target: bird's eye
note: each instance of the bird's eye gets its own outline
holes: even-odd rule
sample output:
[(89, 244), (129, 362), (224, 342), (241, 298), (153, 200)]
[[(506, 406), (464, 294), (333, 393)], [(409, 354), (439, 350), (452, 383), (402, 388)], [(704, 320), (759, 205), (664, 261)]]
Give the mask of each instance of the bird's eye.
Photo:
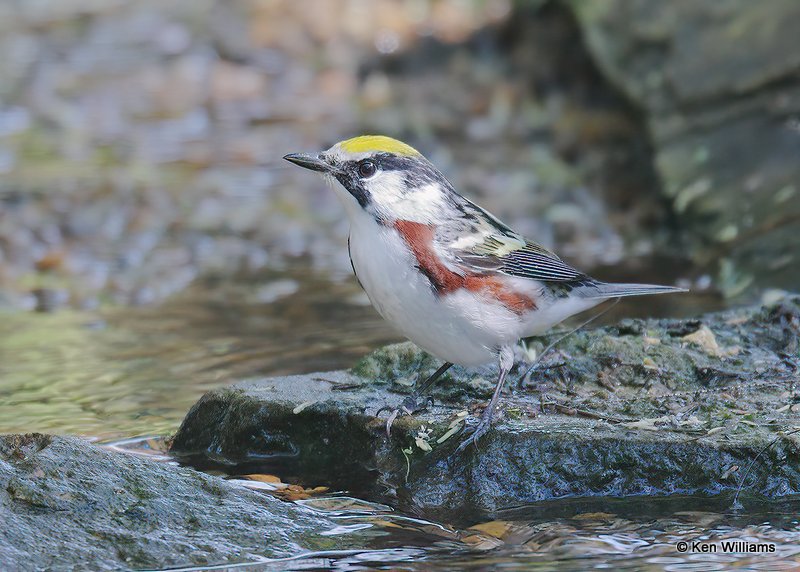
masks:
[(368, 178), (372, 176), (377, 172), (377, 168), (374, 162), (370, 161), (364, 161), (359, 164), (358, 170), (359, 175), (363, 178)]

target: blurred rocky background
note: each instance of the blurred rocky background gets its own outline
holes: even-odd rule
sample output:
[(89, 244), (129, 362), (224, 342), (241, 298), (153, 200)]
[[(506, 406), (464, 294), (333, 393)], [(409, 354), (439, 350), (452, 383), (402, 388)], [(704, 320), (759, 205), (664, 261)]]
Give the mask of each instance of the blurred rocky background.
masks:
[(10, 0), (0, 6), (0, 307), (44, 310), (157, 303), (203, 277), (252, 275), (294, 264), (342, 281), (350, 278), (344, 242), (348, 224), (333, 194), (318, 180), (279, 161), (286, 152), (319, 149), (356, 134), (379, 131), (417, 146), (450, 177), (457, 188), (525, 233), (603, 278), (634, 277), (674, 281), (733, 300), (755, 296), (763, 287), (797, 290), (800, 200), (800, 4), (791, 0), (710, 2), (639, 0), (520, 1), (502, 0), (235, 0), (58, 0)]

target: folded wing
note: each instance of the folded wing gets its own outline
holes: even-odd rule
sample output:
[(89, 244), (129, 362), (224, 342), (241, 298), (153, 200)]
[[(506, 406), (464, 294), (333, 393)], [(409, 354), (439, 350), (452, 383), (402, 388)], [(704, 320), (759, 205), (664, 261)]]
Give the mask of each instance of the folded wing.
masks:
[(561, 295), (569, 293), (586, 298), (608, 298), (679, 292), (687, 291), (678, 287), (644, 284), (617, 284), (601, 282), (574, 268), (547, 249), (523, 237), (484, 211), (480, 211), (483, 216), (477, 231), (465, 238), (463, 234), (447, 248), (450, 259), (460, 273), (501, 274), (535, 280), (546, 284)]
[(594, 282), (591, 278), (561, 260), (558, 256), (541, 246), (520, 237), (499, 232), (494, 232), (470, 248), (456, 250), (453, 254), (467, 269), (478, 272), (494, 272), (546, 282), (569, 283), (585, 283)]

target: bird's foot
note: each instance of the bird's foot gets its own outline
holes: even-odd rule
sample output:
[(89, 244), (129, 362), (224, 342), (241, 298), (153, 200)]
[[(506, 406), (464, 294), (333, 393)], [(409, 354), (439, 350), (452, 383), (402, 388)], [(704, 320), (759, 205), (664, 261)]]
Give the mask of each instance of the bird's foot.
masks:
[(458, 453), (464, 450), (470, 445), (473, 444), (477, 445), (478, 440), (485, 434), (487, 433), (491, 426), (494, 418), (494, 407), (490, 405), (483, 412), (480, 420), (477, 426), (465, 440), (461, 442), (457, 449)]
[(421, 396), (415, 392), (405, 397), (405, 398), (399, 407), (395, 408), (385, 405), (376, 412), (377, 415), (384, 411), (391, 411), (386, 423), (386, 433), (389, 438), (391, 435), (391, 428), (395, 420), (400, 414), (407, 415), (412, 415), (428, 409), (433, 403), (433, 399), (429, 396)]

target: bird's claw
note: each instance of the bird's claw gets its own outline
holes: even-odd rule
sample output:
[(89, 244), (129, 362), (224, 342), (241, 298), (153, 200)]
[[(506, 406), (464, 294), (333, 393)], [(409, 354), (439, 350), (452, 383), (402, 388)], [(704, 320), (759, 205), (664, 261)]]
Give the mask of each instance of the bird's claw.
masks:
[(394, 421), (400, 412), (400, 409), (394, 409), (389, 416), (386, 421), (386, 425), (385, 425), (387, 437), (391, 437), (391, 427)]
[(403, 401), (399, 409), (406, 415), (412, 415), (421, 411), (424, 411), (433, 405), (433, 398), (429, 396), (421, 396), (414, 394), (409, 394)]
[[(433, 399), (429, 396), (420, 399), (420, 396), (412, 393), (405, 398), (399, 407), (392, 409), (390, 414), (386, 422), (386, 429), (387, 437), (391, 437), (391, 428), (395, 420), (400, 414), (407, 415), (411, 415), (426, 410), (433, 405)], [(384, 411), (390, 410), (389, 406), (383, 406), (375, 413), (377, 415)]]
[(478, 440), (485, 434), (486, 434), (491, 427), (494, 415), (493, 408), (487, 408), (483, 413), (479, 422), (475, 429), (472, 432), (465, 440), (461, 442), (456, 450), (458, 452), (464, 451), (469, 445), (473, 444), (477, 445)]

